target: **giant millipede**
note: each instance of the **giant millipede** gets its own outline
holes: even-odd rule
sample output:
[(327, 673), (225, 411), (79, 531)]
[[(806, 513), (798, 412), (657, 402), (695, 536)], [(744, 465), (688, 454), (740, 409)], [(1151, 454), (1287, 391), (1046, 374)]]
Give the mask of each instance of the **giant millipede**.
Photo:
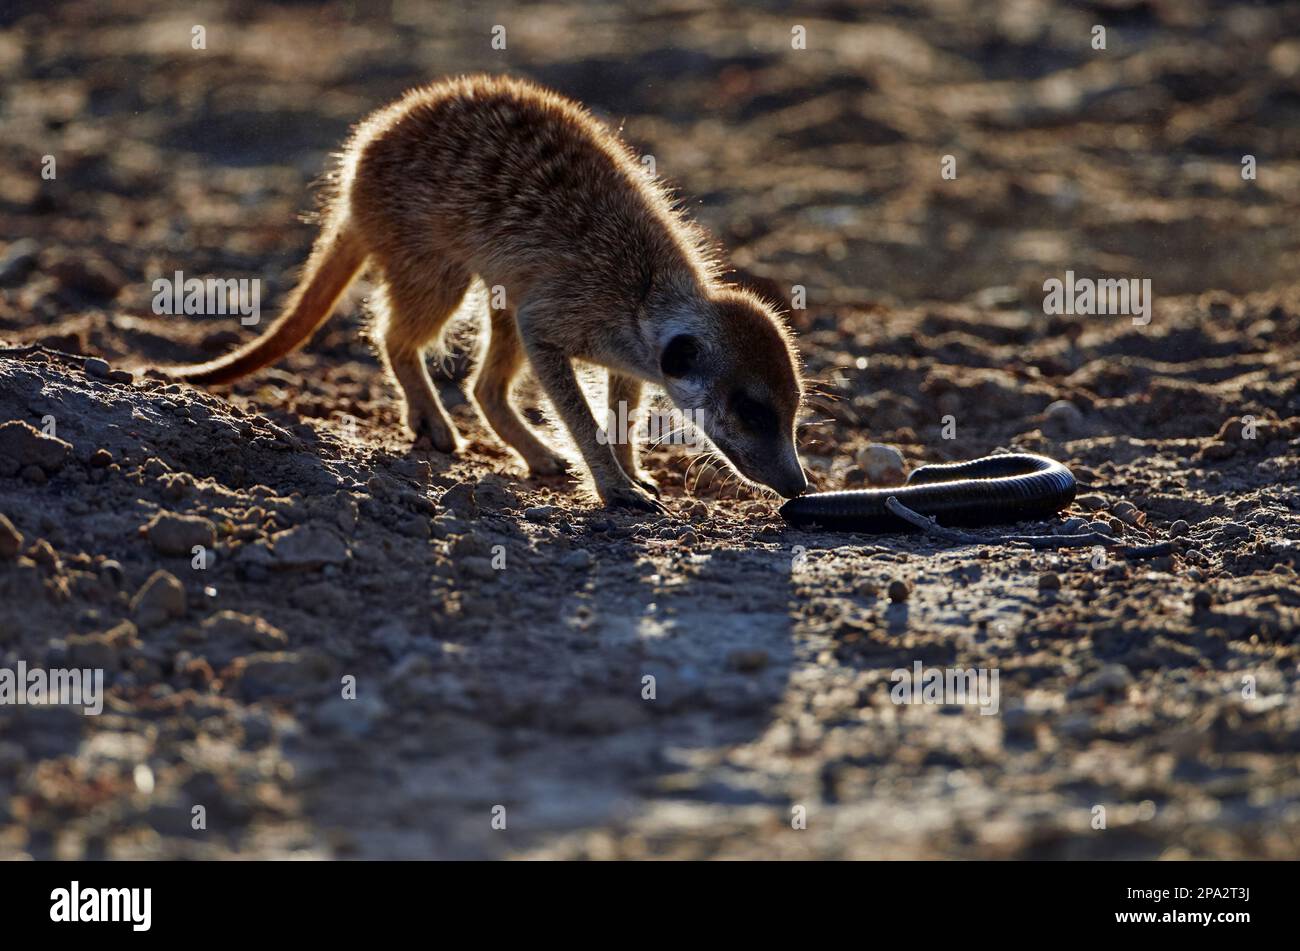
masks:
[(1070, 470), (1057, 461), (1040, 455), (1017, 453), (994, 455), (958, 463), (925, 465), (914, 470), (900, 487), (814, 493), (791, 499), (782, 506), (779, 513), (792, 525), (818, 525), (826, 529), (877, 533), (914, 531), (916, 527), (889, 511), (885, 503), (891, 497), (918, 514), (936, 518), (940, 525), (968, 527), (1001, 524), (1050, 517), (1074, 501), (1077, 484)]

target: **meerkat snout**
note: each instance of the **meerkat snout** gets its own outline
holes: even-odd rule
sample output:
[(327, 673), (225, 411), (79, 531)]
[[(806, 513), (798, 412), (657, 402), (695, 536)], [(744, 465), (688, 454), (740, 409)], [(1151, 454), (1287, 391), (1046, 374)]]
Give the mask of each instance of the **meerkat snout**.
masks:
[(669, 337), (659, 353), (664, 389), (679, 407), (692, 412), (696, 423), (741, 477), (768, 487), (789, 499), (805, 492), (808, 484), (795, 445), (795, 424), (802, 397), (800, 373), (789, 335), (779, 316), (762, 299), (740, 290), (728, 288), (711, 294), (699, 322), (704, 331), (696, 333), (679, 326)]

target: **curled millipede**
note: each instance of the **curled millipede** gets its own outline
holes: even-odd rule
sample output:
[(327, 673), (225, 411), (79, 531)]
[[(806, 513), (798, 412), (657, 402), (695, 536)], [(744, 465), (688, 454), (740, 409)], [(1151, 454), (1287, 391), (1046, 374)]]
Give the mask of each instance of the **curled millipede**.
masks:
[(1050, 517), (1074, 501), (1077, 483), (1069, 469), (1053, 459), (1033, 454), (999, 454), (953, 464), (931, 464), (915, 469), (902, 487), (816, 493), (793, 498), (782, 506), (779, 513), (794, 526), (816, 524), (826, 529), (879, 533), (912, 532), (915, 527), (887, 510), (886, 503), (891, 496), (916, 513), (936, 518), (942, 526), (985, 526)]

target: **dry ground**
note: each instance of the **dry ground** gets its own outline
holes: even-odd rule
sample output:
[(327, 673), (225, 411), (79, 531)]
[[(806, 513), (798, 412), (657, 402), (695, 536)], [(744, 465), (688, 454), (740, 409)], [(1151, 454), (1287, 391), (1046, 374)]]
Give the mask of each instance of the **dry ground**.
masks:
[[(469, 69), (518, 72), (587, 102), (650, 155), (747, 272), (808, 294), (791, 318), (816, 387), (801, 448), (822, 489), (861, 483), (856, 454), (871, 441), (895, 445), (912, 465), (1018, 447), (1053, 454), (1075, 469), (1087, 498), (1041, 532), (1086, 516), (1137, 545), (1174, 538), (1174, 554), (1146, 561), (895, 536), (836, 536), (785, 529), (771, 503), (665, 447), (650, 456), (674, 514), (655, 520), (601, 512), (580, 486), (526, 481), (459, 396), (472, 353), (447, 360), (442, 387), (471, 443), (459, 459), (412, 450), (363, 332), (363, 288), (307, 350), (229, 392), (210, 394), (46, 353), (0, 355), (0, 419), (53, 429), (61, 444), (0, 428), (0, 507), (22, 538), (0, 531), (0, 666), (105, 666), (111, 683), (105, 714), (0, 706), (0, 856), (57, 857), (1295, 857), (1300, 854), (1299, 590), (1300, 322), (1300, 8), (1177, 2), (887, 4), (748, 4), (734, 10), (651, 0), (626, 6), (550, 2), (487, 15), (460, 5), (206, 3), (196, 14), (143, 3), (8, 3), (0, 26), (0, 343), (35, 343), (134, 370), (222, 351), (254, 331), (231, 319), (155, 316), (151, 281), (173, 274), (261, 279), (268, 312), (286, 293), (312, 239), (310, 187), (352, 122), (414, 84)], [(1065, 273), (1152, 279), (1154, 318), (1044, 316), (1041, 283)], [(999, 670), (1000, 712), (890, 703), (890, 671), (914, 664)], [(1109, 25), (1107, 50), (1089, 47), (1093, 23)], [(912, 586), (905, 604), (884, 595), (891, 579)], [(789, 48), (793, 24), (807, 27), (808, 50)], [(1257, 156), (1258, 180), (1241, 179), (1242, 155)], [(507, 26), (507, 51), (489, 47), (495, 23)], [(206, 26), (207, 50), (190, 49), (193, 23)], [(188, 553), (196, 541), (212, 551), (201, 570)], [(957, 179), (939, 176), (942, 155), (956, 157)], [(42, 156), (56, 156), (57, 178), (40, 178)]]

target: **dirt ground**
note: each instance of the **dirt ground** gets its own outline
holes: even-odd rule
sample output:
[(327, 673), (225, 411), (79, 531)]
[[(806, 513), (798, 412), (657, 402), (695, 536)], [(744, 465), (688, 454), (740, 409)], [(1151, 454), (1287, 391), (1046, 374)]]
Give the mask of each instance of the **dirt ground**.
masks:
[[(109, 682), (102, 716), (63, 707), (0, 706), (0, 857), (1284, 858), (1300, 856), (1300, 450), (1300, 6), (1142, 0), (862, 5), (831, 0), (718, 7), (667, 0), (509, 5), (213, 2), (194, 7), (10, 0), (0, 25), (0, 345), (45, 344), (0, 355), (0, 514), (0, 667), (105, 667)], [(1172, 553), (1140, 561), (1084, 548), (1040, 551), (922, 537), (836, 535), (785, 528), (771, 500), (671, 446), (649, 456), (673, 514), (650, 518), (602, 511), (580, 484), (529, 481), (461, 395), (482, 313), (468, 313), (439, 380), (469, 447), (459, 458), (413, 449), (364, 332), (364, 284), (309, 347), (272, 370), (213, 394), (147, 377), (149, 365), (205, 359), (258, 332), (233, 318), (156, 315), (151, 282), (174, 275), (260, 280), (268, 316), (288, 292), (312, 239), (312, 187), (353, 122), (415, 84), (475, 70), (523, 74), (587, 103), (655, 161), (745, 272), (807, 302), (789, 315), (812, 381), (800, 452), (821, 490), (864, 484), (860, 453), (871, 442), (897, 447), (910, 466), (1020, 448), (1061, 458), (1085, 485), (1074, 507), (1023, 532), (1074, 532), (1085, 518), (1136, 546), (1173, 540)], [(998, 670), (1001, 710), (891, 703), (891, 671), (915, 665)], [(1043, 282), (1066, 274), (1151, 280), (1153, 317), (1044, 315)], [(1106, 50), (1092, 48), (1092, 25), (1106, 25)]]

